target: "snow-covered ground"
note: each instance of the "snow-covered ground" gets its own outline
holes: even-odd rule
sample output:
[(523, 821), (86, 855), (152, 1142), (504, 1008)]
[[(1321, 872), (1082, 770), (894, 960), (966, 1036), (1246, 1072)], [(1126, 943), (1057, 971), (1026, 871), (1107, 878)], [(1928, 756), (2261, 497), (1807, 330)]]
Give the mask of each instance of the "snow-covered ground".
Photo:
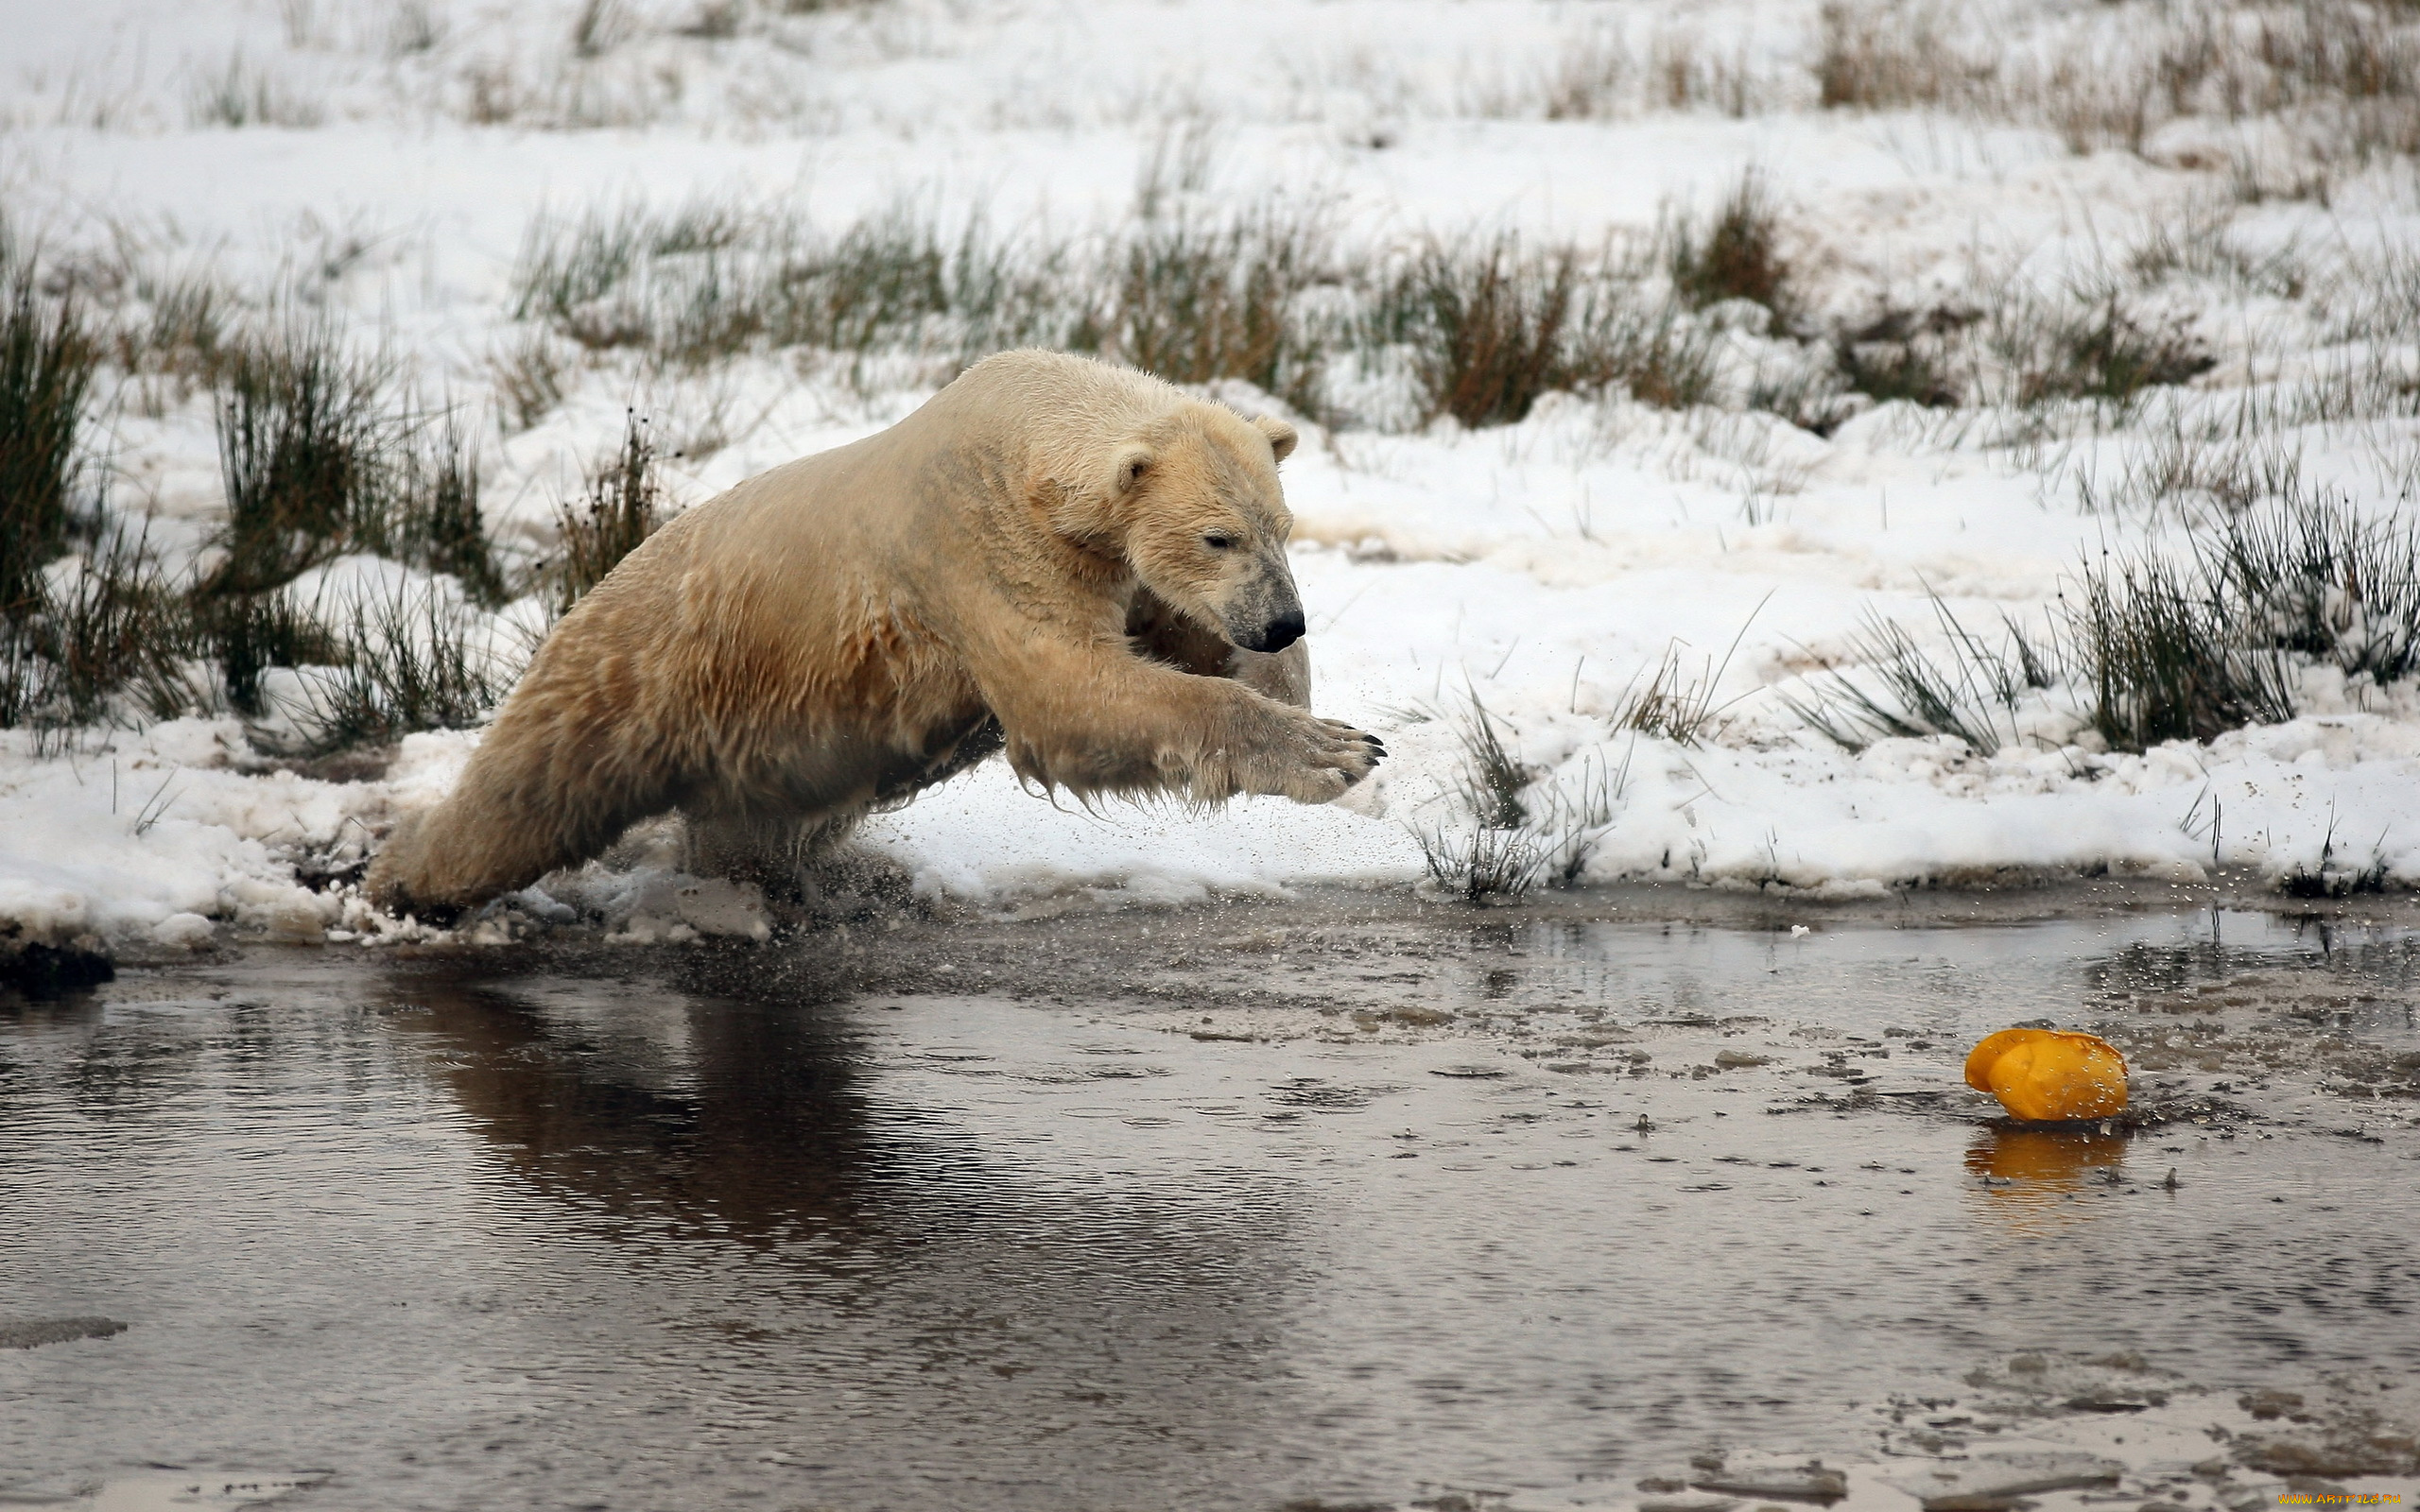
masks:
[[(898, 203), (1039, 237), (1115, 230), (1148, 192), (1201, 211), (1292, 204), (1374, 258), (1429, 233), (1596, 244), (1710, 212), (1751, 171), (1774, 199), (1799, 308), (1794, 335), (1751, 307), (1703, 313), (1722, 379), (1694, 408), (1553, 394), (1515, 424), (1408, 426), (1384, 399), (1333, 409), (1285, 469), (1322, 711), (1383, 732), (1394, 756), (1367, 786), (1322, 811), (1255, 799), (1218, 811), (1053, 806), (991, 765), (869, 826), (928, 890), (988, 905), (1190, 898), (1332, 880), (1414, 885), (1428, 846), (1467, 843), (1466, 763), (1474, 700), (1530, 776), (1531, 847), (1580, 882), (1654, 879), (1854, 892), (2021, 868), (2198, 876), (2212, 867), (2420, 880), (2420, 709), (2410, 690), (2310, 672), (2290, 720), (2123, 755), (2085, 730), (2072, 686), (2033, 694), (1996, 755), (1944, 735), (1841, 748), (1791, 709), (1876, 615), (1938, 646), (1935, 593), (1969, 627), (2041, 626), (2098, 553), (2183, 552), (2222, 487), (2177, 476), (2278, 458), (2375, 516), (2412, 509), (2420, 186), (2408, 142), (2359, 155), (2325, 100), (2223, 115), (2218, 88), (2117, 108), (2141, 50), (2191, 28), (2224, 37), (2315, 11), (2028, 3), (1869, 8), (1904, 53), (1933, 31), (2004, 53), (1996, 87), (1893, 108), (1826, 108), (1822, 12), (1803, 0), (1672, 7), (1630, 0), (890, 1), (789, 9), (751, 0), (96, 0), (81, 6), (0, 2), (0, 203), (11, 230), (114, 319), (137, 321), (177, 278), (215, 281), (237, 312), (314, 307), (403, 365), (421, 392), (478, 408), (489, 524), (509, 554), (546, 550), (556, 511), (637, 405), (683, 453), (670, 480), (679, 503), (887, 424), (927, 396), (947, 367), (905, 360), (860, 370), (762, 349), (699, 368), (568, 347), (517, 314), (512, 272), (534, 225), (628, 207), (710, 205), (835, 230)], [(337, 782), (264, 767), (237, 720), (191, 718), (47, 738), (0, 731), (0, 915), (34, 932), (201, 940), (215, 928), (372, 929), (360, 908), (306, 882), (443, 791), (476, 734), (416, 734), (381, 779)], [(1829, 358), (1831, 340), (1896, 312), (2014, 328), (2028, 298), (2091, 308), (2100, 279), (2128, 319), (2209, 359), (2188, 384), (2135, 400), (1926, 408), (1851, 398), (1821, 435), (1747, 403), (1758, 375)], [(166, 375), (108, 374), (93, 423), (121, 512), (153, 512), (156, 544), (199, 551), (223, 508), (210, 396)], [(508, 433), (496, 391), (511, 353), (532, 340), (562, 348), (562, 398)], [(1695, 740), (1634, 729), (1638, 694), (1662, 667), (1712, 711)], [(2331, 23), (2409, 60), (2409, 24), (2346, 0)], [(589, 882), (617, 927), (681, 912), (643, 885)]]

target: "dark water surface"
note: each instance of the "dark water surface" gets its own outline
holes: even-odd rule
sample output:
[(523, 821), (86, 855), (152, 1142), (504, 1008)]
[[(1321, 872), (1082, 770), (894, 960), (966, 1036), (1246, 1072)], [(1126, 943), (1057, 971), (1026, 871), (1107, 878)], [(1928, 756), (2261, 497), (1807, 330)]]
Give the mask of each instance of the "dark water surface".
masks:
[[(1630, 1505), (1700, 1454), (1820, 1456), (1857, 1469), (1851, 1507), (1915, 1506), (1902, 1470), (2014, 1442), (2116, 1456), (2127, 1504), (2251, 1505), (2292, 1469), (2373, 1489), (2411, 1479), (2388, 1446), (2420, 1364), (2420, 936), (2391, 928), (2330, 933), (2245, 915), (1790, 936), (1606, 924), (1289, 924), (1269, 912), (1149, 922), (1072, 919), (886, 946), (819, 941), (752, 954), (396, 956), (302, 950), (129, 975), (89, 999), (0, 1007), (0, 1324), (100, 1315), (125, 1332), (0, 1352), (0, 1493), (95, 1506), (237, 1505), (299, 1480), (307, 1508), (1272, 1508), (1287, 1504)], [(1963, 1050), (1984, 1032), (2034, 1017), (2101, 1029), (2129, 1051), (2142, 1125), (2049, 1137), (2004, 1126), (1957, 1081)], [(2246, 1418), (2238, 1399), (2252, 1388), (2296, 1390), (2311, 1421)]]

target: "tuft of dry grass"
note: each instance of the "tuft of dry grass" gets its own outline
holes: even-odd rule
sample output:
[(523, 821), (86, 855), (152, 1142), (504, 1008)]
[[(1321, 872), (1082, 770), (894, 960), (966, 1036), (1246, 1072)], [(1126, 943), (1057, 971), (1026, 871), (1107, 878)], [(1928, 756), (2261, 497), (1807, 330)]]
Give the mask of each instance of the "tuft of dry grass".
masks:
[(1472, 821), (1466, 830), (1441, 825), (1416, 833), (1431, 880), (1474, 903), (1514, 901), (1532, 885), (1547, 858), (1537, 835), (1531, 833), (1528, 792), (1539, 774), (1509, 752), (1495, 719), (1475, 692), (1457, 730), (1465, 754), (1455, 793)]
[(132, 282), (141, 313), (131, 320), (121, 316), (111, 333), (110, 345), (115, 364), (130, 376), (170, 379), (180, 400), (196, 388), (216, 387), (223, 376), (233, 349), (236, 314), (233, 298), (217, 280), (199, 272), (161, 274), (138, 264)]
[(1988, 754), (2015, 738), (2014, 712), (2036, 692), (2064, 689), (2083, 722), (2115, 749), (2138, 752), (2169, 740), (2207, 741), (2227, 730), (2292, 718), (2298, 668), (2326, 665), (2367, 686), (2381, 687), (2420, 676), (2420, 531), (2401, 517), (2365, 518), (2340, 499), (2300, 490), (2221, 522), (2184, 560), (2108, 552), (2083, 565), (2043, 640), (2007, 622), (1997, 642), (1969, 631), (1936, 597), (1944, 649), (1931, 653), (1896, 622), (1871, 620), (1844, 660), (1866, 673), (1862, 681), (1831, 667), (1787, 706), (1823, 735), (1853, 750), (1884, 736), (1952, 734)]
[[(1451, 798), (1466, 822), (1413, 829), (1432, 884), (1475, 904), (1512, 902), (1542, 880), (1561, 888), (1579, 885), (1591, 857), (1614, 825), (1631, 768), (1627, 754), (1618, 766), (1592, 755), (1582, 759), (1576, 782), (1547, 780), (1547, 774), (1519, 760), (1507, 745), (1502, 726), (1475, 692), (1456, 729), (1463, 758)], [(1426, 712), (1409, 712), (1425, 722)]]
[(659, 455), (648, 431), (648, 422), (633, 411), (629, 413), (619, 453), (590, 475), (583, 498), (559, 508), (560, 547), (557, 558), (541, 568), (553, 592), (557, 613), (566, 612), (662, 524), (665, 516)]
[(1697, 745), (1709, 730), (1719, 710), (1712, 694), (1722, 671), (1708, 662), (1693, 675), (1685, 666), (1680, 642), (1669, 644), (1641, 687), (1635, 679), (1619, 699), (1613, 720), (1614, 727), (1670, 740), (1683, 745)]
[(1471, 707), (1460, 729), (1466, 758), (1458, 789), (1480, 826), (1495, 830), (1518, 830), (1531, 818), (1526, 795), (1539, 773), (1509, 752), (1495, 720), (1474, 691), (1470, 696)]
[(1849, 389), (1882, 403), (1901, 401), (1930, 408), (1955, 408), (1962, 401), (1961, 389), (1952, 378), (1944, 344), (1915, 333), (1896, 339), (1840, 339), (1835, 342), (1835, 361)]
[(530, 331), (497, 351), (489, 358), (493, 392), (496, 398), (498, 425), (508, 434), (531, 428), (561, 404), (566, 393), (565, 376), (569, 364), (562, 352), (544, 331)]
[(501, 607), (510, 596), (488, 535), (480, 501), (481, 477), (476, 446), (472, 434), (450, 405), (438, 419), (423, 421), (401, 448), (383, 548), (389, 557), (455, 578), (468, 600), (490, 610)]
[(2209, 426), (2188, 426), (2183, 416), (2171, 411), (2150, 436), (2147, 444), (2125, 452), (2115, 476), (2106, 479), (2088, 473), (2075, 478), (2077, 501), (2083, 512), (2150, 518), (2170, 509), (2191, 524), (2238, 515), (2254, 507), (2304, 494), (2303, 455), (2299, 445), (2285, 438), (2254, 436), (2238, 441)]
[(1690, 306), (1700, 308), (1732, 300), (1749, 300), (1786, 320), (1794, 313), (1789, 266), (1781, 249), (1781, 217), (1763, 175), (1751, 168), (1731, 188), (1702, 234), (1685, 216), (1668, 221), (1669, 272), (1676, 291)]
[(210, 585), (213, 592), (253, 593), (280, 585), (354, 541), (379, 541), (385, 536), (389, 473), (397, 432), (381, 396), (392, 370), (383, 359), (352, 357), (333, 327), (323, 321), (299, 321), (238, 347), (228, 364), (217, 409), (218, 443), (229, 516), (222, 539), (226, 554)]
[[(1418, 243), (1402, 256), (1341, 254), (1306, 212), (1268, 200), (1219, 220), (1178, 208), (1096, 241), (999, 237), (978, 219), (946, 235), (932, 217), (899, 205), (823, 236), (797, 218), (701, 201), (664, 215), (628, 208), (534, 226), (515, 274), (515, 313), (593, 351), (635, 350), (652, 361), (693, 370), (753, 350), (790, 350), (861, 364), (902, 358), (960, 364), (1009, 345), (1042, 344), (1098, 353), (1185, 384), (1241, 378), (1309, 415), (1329, 416), (1328, 377), (1340, 355), (1408, 371), (1421, 397), (1420, 419), (1449, 415), (1471, 426), (1520, 420), (1545, 392), (1627, 389), (1646, 403), (1682, 407), (1706, 398), (1715, 383), (1710, 336), (1664, 302), (1644, 298), (1636, 267), (1564, 246), (1531, 250), (1511, 237)], [(507, 422), (532, 421), (559, 393), (560, 358), (535, 337), (493, 361)]]
[[(1554, 60), (1536, 82), (1541, 114), (1548, 121), (1601, 120), (1617, 118), (1640, 85), (1641, 66), (1618, 31), (1601, 27), (1589, 30), (1557, 50)], [(1517, 113), (1507, 102), (1499, 102), (1490, 113), (1508, 115)]]
[[(2259, 194), (2325, 195), (2332, 166), (2410, 155), (2420, 144), (2420, 36), (2400, 0), (2309, 0), (2224, 8), (2118, 3), (2082, 12), (2046, 12), (2028, 25), (1932, 0), (1833, 0), (1824, 8), (1811, 69), (1825, 108), (1883, 109), (1939, 107), (2048, 128), (2078, 154), (2112, 147), (2140, 153), (2151, 135), (2169, 121), (2196, 116), (2229, 123), (2269, 120), (2287, 126), (2306, 162), (2280, 186), (2271, 174), (2238, 163), (2238, 178)], [(1962, 45), (1950, 39), (1980, 35), (1985, 45)]]
[(1736, 118), (1796, 105), (1800, 94), (1794, 76), (1786, 69), (1779, 75), (1755, 67), (1744, 40), (1728, 49), (1716, 46), (1690, 24), (1659, 24), (1645, 37), (1643, 47), (1634, 45), (1618, 23), (1601, 19), (1577, 27), (1550, 49), (1545, 61), (1507, 77), (1500, 73), (1463, 89), (1461, 107), (1482, 117), (1556, 121), (1619, 120), (1655, 112), (1713, 110)]
[(2068, 626), (2090, 689), (2090, 722), (2114, 749), (2140, 751), (2171, 739), (2205, 741), (2230, 730), (2290, 719), (2293, 711), (2286, 662), (2275, 650), (2245, 644), (2207, 577), (2155, 558), (2108, 558), (2086, 565)]
[(2162, 328), (2137, 322), (2113, 296), (2083, 308), (2037, 308), (2031, 321), (2003, 323), (1997, 328), (2015, 371), (2014, 402), (2023, 407), (2064, 399), (2095, 400), (2124, 408), (2148, 388), (2184, 385), (2215, 366), (2217, 361), (2190, 333), (2177, 326)]
[(1769, 593), (1749, 614), (1720, 661), (1705, 656), (1694, 675), (1685, 667), (1681, 641), (1672, 641), (1651, 669), (1637, 673), (1616, 700), (1612, 726), (1693, 747), (1715, 730), (1719, 719), (1733, 700), (1716, 703), (1714, 694), (1744, 637), (1771, 596)]
[(1730, 54), (1711, 50), (1701, 37), (1690, 31), (1663, 29), (1651, 39), (1646, 77), (1651, 105), (1676, 111), (1711, 107), (1734, 118), (1746, 118), (1772, 94), (1772, 86), (1754, 73), (1749, 62), (1744, 41)]
[(167, 579), (143, 534), (116, 528), (102, 531), (72, 572), (37, 583), (30, 597), (0, 622), (0, 727), (28, 726), (51, 733), (87, 726), (117, 713), (121, 698), (130, 698), (135, 714), (163, 719), (184, 712), (190, 697), (182, 661), (196, 648), (192, 621), (185, 599)]
[(676, 35), (705, 41), (724, 41), (738, 35), (743, 11), (737, 0), (700, 0), (687, 22), (676, 28)]
[(1951, 105), (1970, 99), (1990, 66), (1971, 63), (1948, 45), (1946, 19), (1932, 6), (1886, 6), (1829, 0), (1820, 12), (1818, 54), (1813, 66), (1822, 108), (1882, 110)]
[(389, 24), (386, 44), (388, 56), (398, 59), (426, 54), (434, 51), (445, 41), (449, 28), (446, 17), (430, 0), (396, 0)]
[(1859, 749), (1878, 738), (1950, 734), (1983, 755), (1993, 754), (2017, 738), (2014, 715), (2029, 696), (2056, 683), (2056, 647), (2040, 645), (2012, 620), (2003, 618), (2001, 638), (1990, 641), (1963, 625), (1937, 593), (1930, 600), (1947, 648), (1940, 660), (1927, 653), (1910, 632), (1894, 621), (1869, 616), (1852, 639), (1842, 662), (1866, 669), (1874, 686), (1852, 678), (1832, 662), (1808, 681), (1810, 696), (1781, 699), (1805, 723), (1845, 748)]
[(1392, 295), (1415, 338), (1412, 364), (1430, 417), (1450, 416), (1468, 427), (1520, 421), (1546, 392), (1572, 387), (1579, 379), (1568, 350), (1578, 291), (1577, 255), (1566, 248), (1527, 258), (1510, 234), (1471, 249), (1431, 244), (1414, 260)]
[(283, 710), (301, 735), (301, 744), (285, 754), (315, 756), (387, 743), (419, 730), (469, 728), (484, 720), (511, 681), (496, 674), (478, 644), (475, 617), (437, 585), (399, 583), (388, 588), (368, 590), (337, 607), (330, 622), (312, 620), (307, 630), (323, 638), (316, 647), (292, 654), (326, 656), (322, 673), (304, 680), (299, 707)]
[(309, 129), (323, 125), (326, 112), (320, 102), (296, 93), (268, 67), (249, 63), (239, 49), (216, 70), (197, 76), (188, 89), (187, 111), (190, 123), (198, 127)]
[(1472, 904), (1514, 902), (1532, 887), (1547, 860), (1536, 836), (1521, 829), (1495, 829), (1479, 826), (1460, 833), (1440, 829), (1416, 833), (1429, 876), (1441, 890), (1454, 892)]
[(49, 301), (38, 293), (33, 266), (0, 232), (0, 613), (14, 615), (34, 594), (41, 567), (64, 550), (86, 480), (88, 463), (81, 447), (83, 422), (101, 352), (72, 298)]
[(1118, 249), (1104, 307), (1077, 324), (1070, 345), (1099, 352), (1175, 382), (1198, 384), (1240, 377), (1305, 410), (1315, 408), (1323, 353), (1293, 306), (1305, 289), (1335, 280), (1329, 248), (1311, 218), (1270, 203), (1222, 224), (1205, 224), (1183, 215), (1144, 222)]
[(1709, 334), (1643, 291), (1632, 268), (1609, 257), (1589, 260), (1568, 245), (1529, 251), (1510, 233), (1473, 243), (1427, 242), (1372, 302), (1360, 336), (1367, 348), (1407, 350), (1426, 421), (1447, 415), (1467, 427), (1519, 421), (1547, 393), (1626, 391), (1640, 403), (1681, 409), (1709, 398), (1717, 380)]
[(635, 32), (635, 22), (625, 0), (584, 0), (575, 17), (570, 38), (572, 56), (583, 60), (593, 60), (602, 57), (630, 38)]
[(264, 698), (263, 675), (273, 668), (335, 665), (344, 654), (334, 633), (283, 588), (258, 593), (208, 595), (195, 599), (196, 624), (216, 662), (229, 705), (246, 718), (258, 718), (268, 712)]

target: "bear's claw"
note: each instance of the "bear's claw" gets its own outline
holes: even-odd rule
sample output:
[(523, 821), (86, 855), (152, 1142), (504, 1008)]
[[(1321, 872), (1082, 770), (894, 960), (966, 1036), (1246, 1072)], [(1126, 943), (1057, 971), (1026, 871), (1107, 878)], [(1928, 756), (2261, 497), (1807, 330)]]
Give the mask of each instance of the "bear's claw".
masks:
[(1292, 741), (1290, 767), (1279, 777), (1275, 790), (1298, 801), (1317, 803), (1332, 800), (1368, 776), (1387, 754), (1379, 739), (1339, 721), (1305, 715)]

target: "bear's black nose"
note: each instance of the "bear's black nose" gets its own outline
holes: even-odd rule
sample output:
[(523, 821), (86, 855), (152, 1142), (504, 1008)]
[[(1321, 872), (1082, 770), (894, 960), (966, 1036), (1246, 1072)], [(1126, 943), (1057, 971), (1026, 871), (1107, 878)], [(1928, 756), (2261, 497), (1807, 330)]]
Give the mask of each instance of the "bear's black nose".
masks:
[(1270, 622), (1261, 631), (1259, 644), (1248, 648), (1266, 653), (1282, 651), (1300, 640), (1305, 632), (1305, 622), (1303, 612), (1297, 609)]

